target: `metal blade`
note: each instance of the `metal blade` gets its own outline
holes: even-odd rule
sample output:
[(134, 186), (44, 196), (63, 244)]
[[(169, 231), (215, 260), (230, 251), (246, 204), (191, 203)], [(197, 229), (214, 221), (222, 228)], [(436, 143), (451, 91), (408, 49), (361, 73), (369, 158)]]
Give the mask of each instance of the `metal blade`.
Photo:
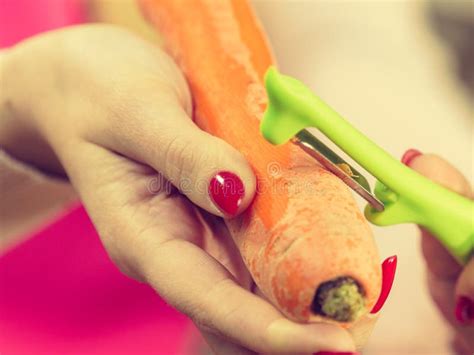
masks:
[(362, 197), (378, 211), (384, 211), (384, 204), (374, 196), (371, 192), (370, 186), (365, 177), (338, 155), (313, 135), (308, 130), (301, 130), (292, 140), (292, 142), (297, 145), (307, 153), (314, 158), (324, 167), (342, 180), (348, 186)]

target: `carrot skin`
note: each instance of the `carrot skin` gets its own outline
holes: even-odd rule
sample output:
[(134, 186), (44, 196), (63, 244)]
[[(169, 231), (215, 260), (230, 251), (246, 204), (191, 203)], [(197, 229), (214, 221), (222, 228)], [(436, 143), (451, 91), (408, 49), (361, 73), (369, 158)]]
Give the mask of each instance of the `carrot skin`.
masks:
[(259, 123), (266, 105), (266, 96), (263, 84), (263, 74), (270, 65), (274, 65), (273, 57), (260, 25), (246, 0), (140, 0), (145, 14), (163, 35), (169, 51), (184, 72), (194, 98), (194, 120), (199, 127), (223, 139), (240, 151), (250, 163), (257, 177), (257, 194), (250, 208), (239, 217), (226, 222), (244, 261), (258, 286), (273, 304), (289, 318), (301, 322), (320, 321), (333, 321), (311, 312), (311, 304), (318, 286), (326, 281), (344, 276), (351, 276), (359, 284), (364, 293), (366, 313), (372, 308), (378, 297), (381, 285), (381, 271), (378, 254), (370, 228), (346, 186), (338, 179), (290, 144), (276, 147), (265, 141), (259, 131)]

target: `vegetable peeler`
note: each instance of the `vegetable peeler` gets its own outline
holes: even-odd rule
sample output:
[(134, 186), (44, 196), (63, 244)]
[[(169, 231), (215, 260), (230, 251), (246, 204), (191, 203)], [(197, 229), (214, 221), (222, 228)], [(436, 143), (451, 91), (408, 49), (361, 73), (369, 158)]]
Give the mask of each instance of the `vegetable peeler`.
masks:
[[(465, 264), (474, 253), (474, 202), (435, 183), (407, 167), (370, 140), (319, 98), (301, 82), (289, 76), (280, 74), (275, 67), (270, 67), (265, 74), (265, 84), (269, 102), (260, 126), (261, 132), (266, 140), (273, 144), (278, 145), (291, 141), (313, 157), (323, 166), (338, 177), (368, 202), (364, 212), (367, 219), (375, 225), (384, 226), (406, 223), (415, 223), (424, 227), (435, 235), (460, 264)], [(373, 195), (367, 181), (360, 173), (307, 130), (310, 127), (316, 128), (377, 179)]]

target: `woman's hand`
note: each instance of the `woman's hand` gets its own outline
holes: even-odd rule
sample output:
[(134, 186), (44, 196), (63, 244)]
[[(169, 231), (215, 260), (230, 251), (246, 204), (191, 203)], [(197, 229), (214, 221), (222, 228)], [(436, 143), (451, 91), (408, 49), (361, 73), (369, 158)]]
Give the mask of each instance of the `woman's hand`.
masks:
[[(237, 215), (249, 205), (255, 193), (255, 176), (242, 155), (225, 142), (198, 129), (191, 120), (192, 103), (185, 81), (171, 59), (159, 49), (123, 30), (111, 26), (95, 25), (77, 27), (49, 33), (29, 40), (8, 51), (0, 61), (0, 143), (10, 154), (50, 172), (67, 175), (82, 199), (110, 256), (122, 271), (135, 278), (149, 283), (164, 299), (191, 318), (216, 352), (220, 354), (279, 353), (313, 353), (321, 350), (350, 352), (355, 350), (354, 340), (348, 332), (336, 326), (321, 324), (299, 324), (289, 321), (265, 299), (252, 293), (253, 283), (227, 230), (219, 217)], [(359, 339), (366, 338), (374, 324), (374, 318), (368, 318), (353, 330)]]
[[(474, 351), (474, 257), (463, 269), (435, 238), (422, 228), (422, 250), (426, 260), (428, 281), (430, 292), (435, 303), (445, 318), (452, 326), (456, 333), (453, 345), (456, 351), (460, 354), (472, 355)], [(444, 160), (437, 156), (428, 154), (424, 155), (414, 150), (409, 150), (402, 159), (405, 164), (434, 181), (452, 190), (467, 197), (472, 198), (472, 191), (468, 182), (459, 171)]]

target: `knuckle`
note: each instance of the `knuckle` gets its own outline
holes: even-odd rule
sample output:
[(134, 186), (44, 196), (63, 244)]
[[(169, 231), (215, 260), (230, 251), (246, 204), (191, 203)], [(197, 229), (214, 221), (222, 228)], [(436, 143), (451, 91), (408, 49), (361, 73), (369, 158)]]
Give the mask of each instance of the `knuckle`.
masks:
[(163, 150), (164, 174), (174, 185), (179, 187), (182, 180), (187, 180), (198, 175), (198, 167), (210, 159), (207, 158), (207, 149), (204, 149), (194, 142), (188, 141), (182, 137), (176, 136), (171, 139)]
[(185, 167), (190, 165), (190, 158), (189, 156), (190, 152), (187, 146), (179, 136), (172, 137), (170, 140), (162, 150), (164, 166), (163, 167), (165, 176), (175, 185), (181, 178), (183, 176)]

